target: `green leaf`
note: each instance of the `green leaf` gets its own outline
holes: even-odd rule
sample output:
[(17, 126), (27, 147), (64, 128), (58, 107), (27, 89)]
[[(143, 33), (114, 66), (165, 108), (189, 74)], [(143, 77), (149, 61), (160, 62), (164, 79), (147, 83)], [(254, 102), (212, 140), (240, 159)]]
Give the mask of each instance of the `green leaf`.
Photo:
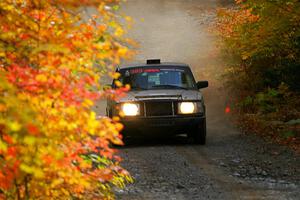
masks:
[(118, 11), (120, 7), (119, 5), (115, 5), (111, 8), (113, 8), (113, 10)]
[(291, 125), (295, 125), (300, 124), (300, 119), (294, 119), (292, 120), (291, 120), (287, 122), (286, 123), (286, 124)]
[(292, 131), (285, 131), (287, 132), (283, 132), (282, 135), (283, 138), (287, 139), (291, 137), (295, 137), (296, 133)]

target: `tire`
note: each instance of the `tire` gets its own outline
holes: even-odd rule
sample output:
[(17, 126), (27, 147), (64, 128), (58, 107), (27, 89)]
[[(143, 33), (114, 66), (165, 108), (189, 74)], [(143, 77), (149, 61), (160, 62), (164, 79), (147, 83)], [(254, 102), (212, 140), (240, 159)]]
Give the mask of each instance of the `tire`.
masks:
[(206, 144), (206, 119), (204, 119), (199, 125), (198, 127), (193, 130), (192, 136), (195, 144), (204, 145)]

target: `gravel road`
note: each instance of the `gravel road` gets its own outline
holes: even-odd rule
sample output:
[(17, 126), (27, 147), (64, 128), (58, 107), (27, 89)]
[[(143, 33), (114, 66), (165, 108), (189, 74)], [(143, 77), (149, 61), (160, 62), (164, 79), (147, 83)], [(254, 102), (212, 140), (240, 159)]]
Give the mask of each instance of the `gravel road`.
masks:
[[(173, 138), (153, 138), (133, 139), (124, 147), (120, 148), (120, 154), (124, 159), (123, 166), (130, 171), (135, 180), (134, 184), (128, 186), (123, 190), (116, 190), (117, 199), (133, 200), (144, 199), (244, 199), (299, 199), (300, 193), (300, 162), (299, 155), (296, 155), (287, 148), (269, 143), (255, 136), (243, 134), (233, 126), (228, 117), (224, 112), (227, 97), (219, 82), (219, 77), (221, 70), (221, 62), (213, 53), (215, 44), (213, 35), (206, 29), (215, 17), (215, 10), (217, 6), (224, 6), (226, 1), (210, 0), (129, 0), (123, 6), (123, 12), (135, 18), (135, 24), (128, 35), (140, 43), (139, 53), (134, 60), (143, 61), (149, 58), (160, 58), (164, 61), (174, 61), (185, 62), (191, 65), (198, 81), (205, 79), (210, 81), (210, 87), (204, 90), (207, 108), (207, 116), (208, 136), (207, 145), (203, 146), (191, 145), (187, 138), (181, 136)], [(99, 113), (103, 112), (104, 103), (100, 102), (98, 106)]]

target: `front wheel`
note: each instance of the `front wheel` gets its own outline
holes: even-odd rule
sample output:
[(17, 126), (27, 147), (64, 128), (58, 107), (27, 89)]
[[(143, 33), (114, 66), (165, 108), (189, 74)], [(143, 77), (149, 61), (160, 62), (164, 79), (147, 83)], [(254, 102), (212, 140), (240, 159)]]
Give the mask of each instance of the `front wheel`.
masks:
[(205, 145), (206, 141), (206, 121), (205, 118), (198, 126), (198, 127), (194, 128), (194, 131), (193, 129), (191, 136), (192, 134), (193, 139), (195, 144)]

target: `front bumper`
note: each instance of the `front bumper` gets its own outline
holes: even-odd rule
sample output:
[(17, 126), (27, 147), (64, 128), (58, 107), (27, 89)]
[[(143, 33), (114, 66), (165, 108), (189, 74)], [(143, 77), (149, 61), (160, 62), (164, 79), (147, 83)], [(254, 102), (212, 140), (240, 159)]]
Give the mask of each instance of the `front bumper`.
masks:
[(176, 116), (144, 117), (127, 117), (122, 119), (122, 123), (124, 124), (124, 128), (123, 133), (126, 135), (147, 134), (151, 134), (151, 135), (155, 134), (174, 135), (184, 133), (202, 125), (205, 120), (205, 116), (201, 115), (195, 115), (191, 116)]

